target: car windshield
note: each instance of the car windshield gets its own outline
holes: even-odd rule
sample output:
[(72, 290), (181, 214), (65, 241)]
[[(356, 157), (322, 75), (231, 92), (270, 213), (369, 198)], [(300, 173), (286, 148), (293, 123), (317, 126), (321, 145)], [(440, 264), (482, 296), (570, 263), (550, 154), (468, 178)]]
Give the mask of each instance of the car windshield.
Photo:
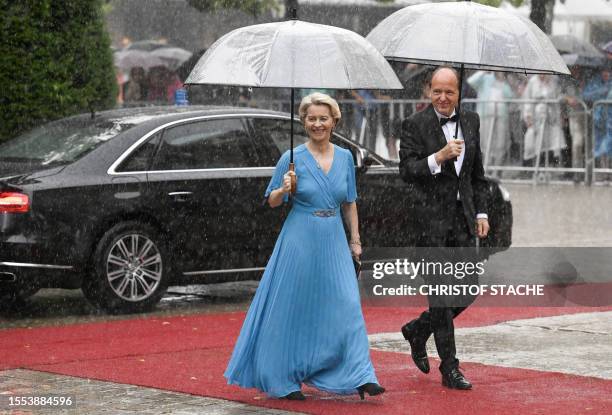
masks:
[(133, 126), (129, 124), (120, 123), (116, 121), (102, 120), (94, 121), (81, 118), (62, 120), (43, 125), (10, 140), (0, 145), (0, 160), (7, 161), (35, 163), (45, 165), (67, 164), (80, 158), (100, 145)]

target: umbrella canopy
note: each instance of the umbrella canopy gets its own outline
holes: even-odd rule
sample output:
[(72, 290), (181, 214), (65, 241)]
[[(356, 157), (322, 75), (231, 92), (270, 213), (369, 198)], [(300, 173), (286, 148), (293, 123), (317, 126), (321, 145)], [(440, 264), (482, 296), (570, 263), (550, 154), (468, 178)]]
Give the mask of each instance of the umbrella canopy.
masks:
[(590, 57), (574, 53), (565, 53), (561, 55), (566, 65), (571, 66), (580, 66), (591, 67), (595, 68), (605, 66), (608, 60), (604, 57)]
[(526, 18), (509, 13), (505, 10), (470, 2), (431, 3), (405, 7), (387, 17), (373, 29), (367, 38), (387, 59), (431, 65), (449, 64), (457, 66), (463, 64), (464, 68), (527, 73), (556, 74), (570, 74), (568, 68), (548, 37), (536, 25)]
[(134, 67), (141, 67), (147, 70), (156, 66), (166, 66), (166, 62), (159, 57), (153, 55), (149, 52), (134, 49), (132, 50), (122, 50), (114, 53), (114, 64), (118, 67), (124, 70), (128, 70)]
[(563, 54), (568, 53), (583, 54), (581, 55), (596, 57), (604, 57), (600, 50), (593, 45), (572, 35), (551, 35), (550, 38), (553, 44), (558, 51)]
[(161, 47), (163, 48), (158, 48), (150, 52), (151, 55), (158, 57), (164, 61), (170, 69), (175, 70), (177, 69), (186, 61), (192, 56), (192, 52), (178, 47)]
[(257, 87), (314, 88), (339, 89), (401, 89), (402, 86), (389, 64), (377, 50), (361, 36), (351, 31), (331, 26), (309, 23), (296, 20), (256, 25), (237, 29), (225, 35), (213, 44), (202, 57), (187, 79), (185, 84), (214, 84)]
[(125, 47), (126, 50), (138, 50), (145, 51), (149, 52), (159, 48), (162, 48), (170, 46), (166, 42), (158, 40), (144, 40), (140, 41), (136, 41)]
[(557, 50), (558, 50), (566, 64), (570, 66), (574, 65), (598, 67), (604, 65), (606, 61), (605, 55), (597, 48), (591, 44), (571, 35), (554, 35), (549, 37)]
[[(402, 85), (389, 64), (381, 54), (361, 36), (351, 31), (331, 26), (303, 22), (296, 19), (294, 10), (294, 18), (287, 21), (249, 26), (237, 29), (223, 36), (212, 45), (200, 59), (184, 84), (213, 84), (256, 87), (272, 87), (291, 88), (290, 114), (293, 120), (294, 110), (294, 88), (355, 89), (403, 89)], [(293, 153), (293, 122), (291, 122), (290, 147), (290, 170), (294, 172)], [(291, 194), (296, 191), (296, 185), (293, 177)]]

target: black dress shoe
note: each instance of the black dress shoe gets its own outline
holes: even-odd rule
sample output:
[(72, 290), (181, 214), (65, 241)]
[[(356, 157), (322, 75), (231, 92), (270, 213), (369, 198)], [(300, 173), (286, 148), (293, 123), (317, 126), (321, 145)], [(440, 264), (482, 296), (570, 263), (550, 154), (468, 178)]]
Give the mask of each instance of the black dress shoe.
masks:
[(294, 391), (283, 397), (283, 399), (291, 400), (295, 400), (302, 401), (306, 400), (306, 398), (301, 391)]
[(411, 348), (411, 356), (413, 361), (418, 369), (422, 372), (426, 374), (430, 372), (430, 368), (426, 348), (426, 343), (420, 339), (418, 339), (415, 333), (414, 326), (414, 322), (410, 322), (403, 326), (401, 329), (403, 336), (409, 343)]
[(373, 396), (381, 394), (385, 392), (385, 388), (375, 383), (367, 383), (358, 387), (357, 390), (361, 400), (364, 400), (364, 393), (366, 393), (371, 396)]
[(447, 373), (442, 375), (442, 385), (451, 389), (467, 390), (472, 389), (472, 385), (464, 376), (458, 369), (453, 369)]

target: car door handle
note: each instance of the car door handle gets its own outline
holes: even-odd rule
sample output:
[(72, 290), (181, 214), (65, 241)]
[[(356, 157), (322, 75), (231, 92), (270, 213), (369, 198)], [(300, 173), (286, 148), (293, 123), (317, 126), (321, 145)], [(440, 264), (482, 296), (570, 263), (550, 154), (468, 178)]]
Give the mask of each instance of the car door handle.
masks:
[(171, 192), (167, 194), (175, 201), (178, 202), (184, 202), (190, 199), (193, 194), (192, 192), (186, 191), (177, 191), (175, 192)]

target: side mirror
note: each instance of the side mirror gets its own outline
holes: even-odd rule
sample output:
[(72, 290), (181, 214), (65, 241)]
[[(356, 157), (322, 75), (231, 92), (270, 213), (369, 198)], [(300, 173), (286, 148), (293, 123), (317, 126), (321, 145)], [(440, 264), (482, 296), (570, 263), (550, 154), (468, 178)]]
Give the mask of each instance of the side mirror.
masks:
[(356, 155), (356, 166), (359, 171), (363, 172), (367, 171), (368, 167), (372, 164), (372, 159), (370, 158), (370, 154), (369, 150), (362, 148), (357, 148)]

